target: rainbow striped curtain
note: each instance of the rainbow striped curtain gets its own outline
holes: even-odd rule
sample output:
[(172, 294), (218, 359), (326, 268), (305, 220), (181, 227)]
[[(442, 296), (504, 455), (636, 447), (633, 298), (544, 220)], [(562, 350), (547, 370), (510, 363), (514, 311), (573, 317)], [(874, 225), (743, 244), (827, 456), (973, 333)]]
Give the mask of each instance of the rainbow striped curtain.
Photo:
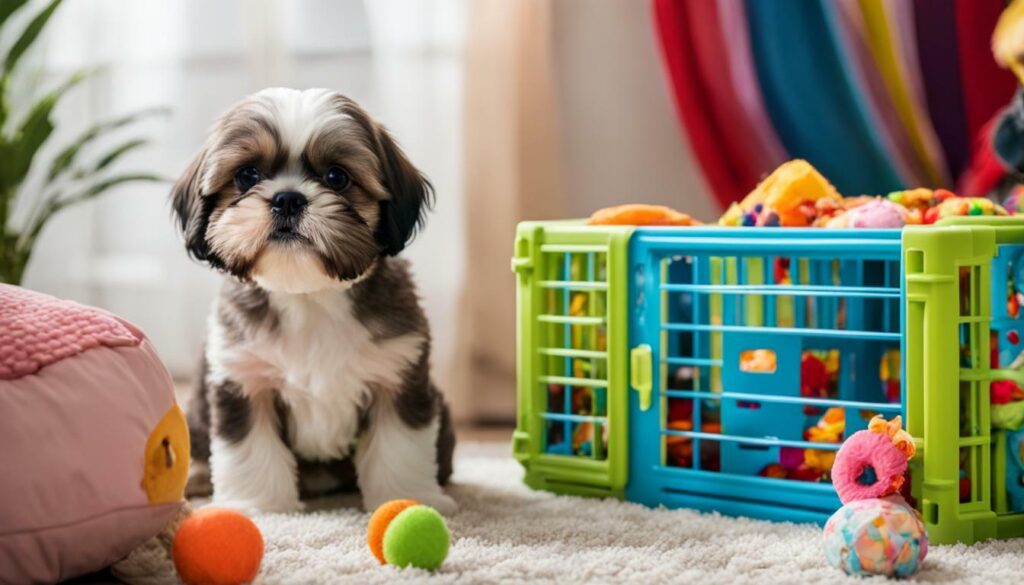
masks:
[(1011, 99), (1017, 83), (1012, 74), (999, 68), (991, 56), (990, 37), (1005, 2), (998, 0), (653, 0), (655, 21), (670, 86), (683, 127), (713, 193), (723, 207), (743, 197), (764, 176), (788, 158), (806, 158), (847, 195), (876, 194), (914, 186), (979, 189), (986, 183), (972, 176), (972, 161), (984, 160), (991, 121)]

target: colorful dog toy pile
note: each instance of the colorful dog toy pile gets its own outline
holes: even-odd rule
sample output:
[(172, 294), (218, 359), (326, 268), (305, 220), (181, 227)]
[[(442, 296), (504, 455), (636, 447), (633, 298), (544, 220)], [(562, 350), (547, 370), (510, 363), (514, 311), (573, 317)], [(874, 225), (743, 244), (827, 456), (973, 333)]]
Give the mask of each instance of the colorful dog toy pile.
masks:
[[(864, 195), (845, 197), (819, 172), (805, 160), (795, 159), (784, 163), (763, 180), (740, 202), (731, 204), (718, 221), (718, 225), (733, 227), (811, 227), (838, 229), (894, 229), (909, 225), (929, 225), (947, 217), (964, 216), (1005, 216), (1010, 214), (1003, 206), (983, 197), (963, 197), (945, 189), (919, 188), (893, 192), (886, 195)], [(664, 206), (641, 204), (627, 204), (598, 210), (587, 220), (589, 225), (678, 226), (700, 226), (701, 222), (686, 214)]]
[(824, 551), (828, 563), (852, 575), (882, 575), (892, 577), (907, 577), (917, 572), (927, 553), (927, 535), (923, 524), (915, 511), (900, 494), (907, 473), (908, 461), (915, 454), (914, 440), (902, 429), (899, 415), (887, 423), (879, 416), (871, 420), (868, 429), (855, 433), (845, 442), (837, 455), (832, 471), (832, 481), (844, 505), (827, 521), (824, 531)]
[(719, 226), (740, 226), (854, 228), (900, 228), (906, 225), (932, 224), (945, 217), (975, 215), (1009, 215), (1004, 208), (985, 198), (961, 197), (945, 189), (932, 190), (922, 188), (891, 193), (884, 197), (863, 195), (856, 197), (844, 197), (808, 162), (798, 159), (782, 164), (740, 202), (732, 204), (719, 220)]

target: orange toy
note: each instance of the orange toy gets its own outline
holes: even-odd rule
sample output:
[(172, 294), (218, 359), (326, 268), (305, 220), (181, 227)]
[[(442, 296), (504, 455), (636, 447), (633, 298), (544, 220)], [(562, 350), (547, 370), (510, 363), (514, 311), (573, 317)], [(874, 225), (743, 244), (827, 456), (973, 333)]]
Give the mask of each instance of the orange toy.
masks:
[[(845, 409), (833, 407), (828, 409), (815, 426), (805, 430), (805, 439), (812, 442), (837, 443), (842, 442), (845, 429)], [(805, 449), (804, 454), (804, 465), (815, 470), (820, 474), (831, 470), (836, 456), (836, 451), (811, 449)]]
[(777, 367), (777, 357), (774, 351), (762, 349), (742, 351), (740, 357), (740, 370), (744, 372), (763, 373), (771, 373), (776, 371)]
[(908, 460), (912, 459), (916, 452), (916, 445), (912, 436), (902, 428), (902, 418), (898, 415), (888, 422), (881, 415), (877, 415), (869, 421), (868, 430), (888, 436), (895, 446), (905, 455)]
[[(688, 467), (692, 465), (693, 447), (692, 438), (676, 435), (670, 435), (665, 437), (667, 455), (670, 461), (680, 467)], [(669, 422), (667, 426), (670, 430), (683, 431), (693, 431), (693, 422), (689, 420), (675, 420)], [(701, 426), (701, 432), (715, 434), (721, 434), (721, 424), (716, 422), (703, 422)]]
[(383, 549), (384, 534), (388, 526), (397, 515), (409, 507), (419, 505), (418, 501), (403, 499), (390, 501), (381, 505), (373, 514), (368, 524), (368, 544), (371, 551), (381, 564), (386, 564)]
[(688, 226), (701, 225), (700, 221), (694, 219), (688, 215), (665, 206), (642, 204), (628, 204), (596, 210), (590, 217), (588, 221), (589, 225), (678, 226)]
[(234, 510), (219, 508), (205, 508), (195, 512), (180, 525), (172, 546), (172, 554), (175, 566), (182, 581), (187, 585), (234, 585), (253, 581), (258, 573), (264, 550), (264, 541), (259, 529), (248, 517)]

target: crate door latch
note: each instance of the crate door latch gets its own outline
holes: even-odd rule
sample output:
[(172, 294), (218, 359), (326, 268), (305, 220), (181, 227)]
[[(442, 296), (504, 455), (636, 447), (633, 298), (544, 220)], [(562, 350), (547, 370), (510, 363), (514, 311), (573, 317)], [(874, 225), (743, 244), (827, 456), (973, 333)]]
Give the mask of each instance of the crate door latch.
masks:
[(633, 348), (630, 353), (630, 379), (632, 388), (638, 393), (640, 411), (646, 411), (650, 408), (653, 385), (652, 362), (652, 347), (647, 344), (642, 344)]

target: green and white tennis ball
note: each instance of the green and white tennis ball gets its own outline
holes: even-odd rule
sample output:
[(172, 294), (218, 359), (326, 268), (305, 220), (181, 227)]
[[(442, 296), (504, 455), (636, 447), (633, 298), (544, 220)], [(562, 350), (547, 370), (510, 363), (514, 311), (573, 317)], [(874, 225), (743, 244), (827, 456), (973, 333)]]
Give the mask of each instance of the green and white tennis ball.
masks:
[(432, 571), (440, 567), (448, 554), (450, 543), (450, 532), (443, 517), (432, 507), (416, 504), (405, 509), (392, 519), (384, 533), (383, 544), (383, 552), (387, 563), (402, 568), (415, 567)]

